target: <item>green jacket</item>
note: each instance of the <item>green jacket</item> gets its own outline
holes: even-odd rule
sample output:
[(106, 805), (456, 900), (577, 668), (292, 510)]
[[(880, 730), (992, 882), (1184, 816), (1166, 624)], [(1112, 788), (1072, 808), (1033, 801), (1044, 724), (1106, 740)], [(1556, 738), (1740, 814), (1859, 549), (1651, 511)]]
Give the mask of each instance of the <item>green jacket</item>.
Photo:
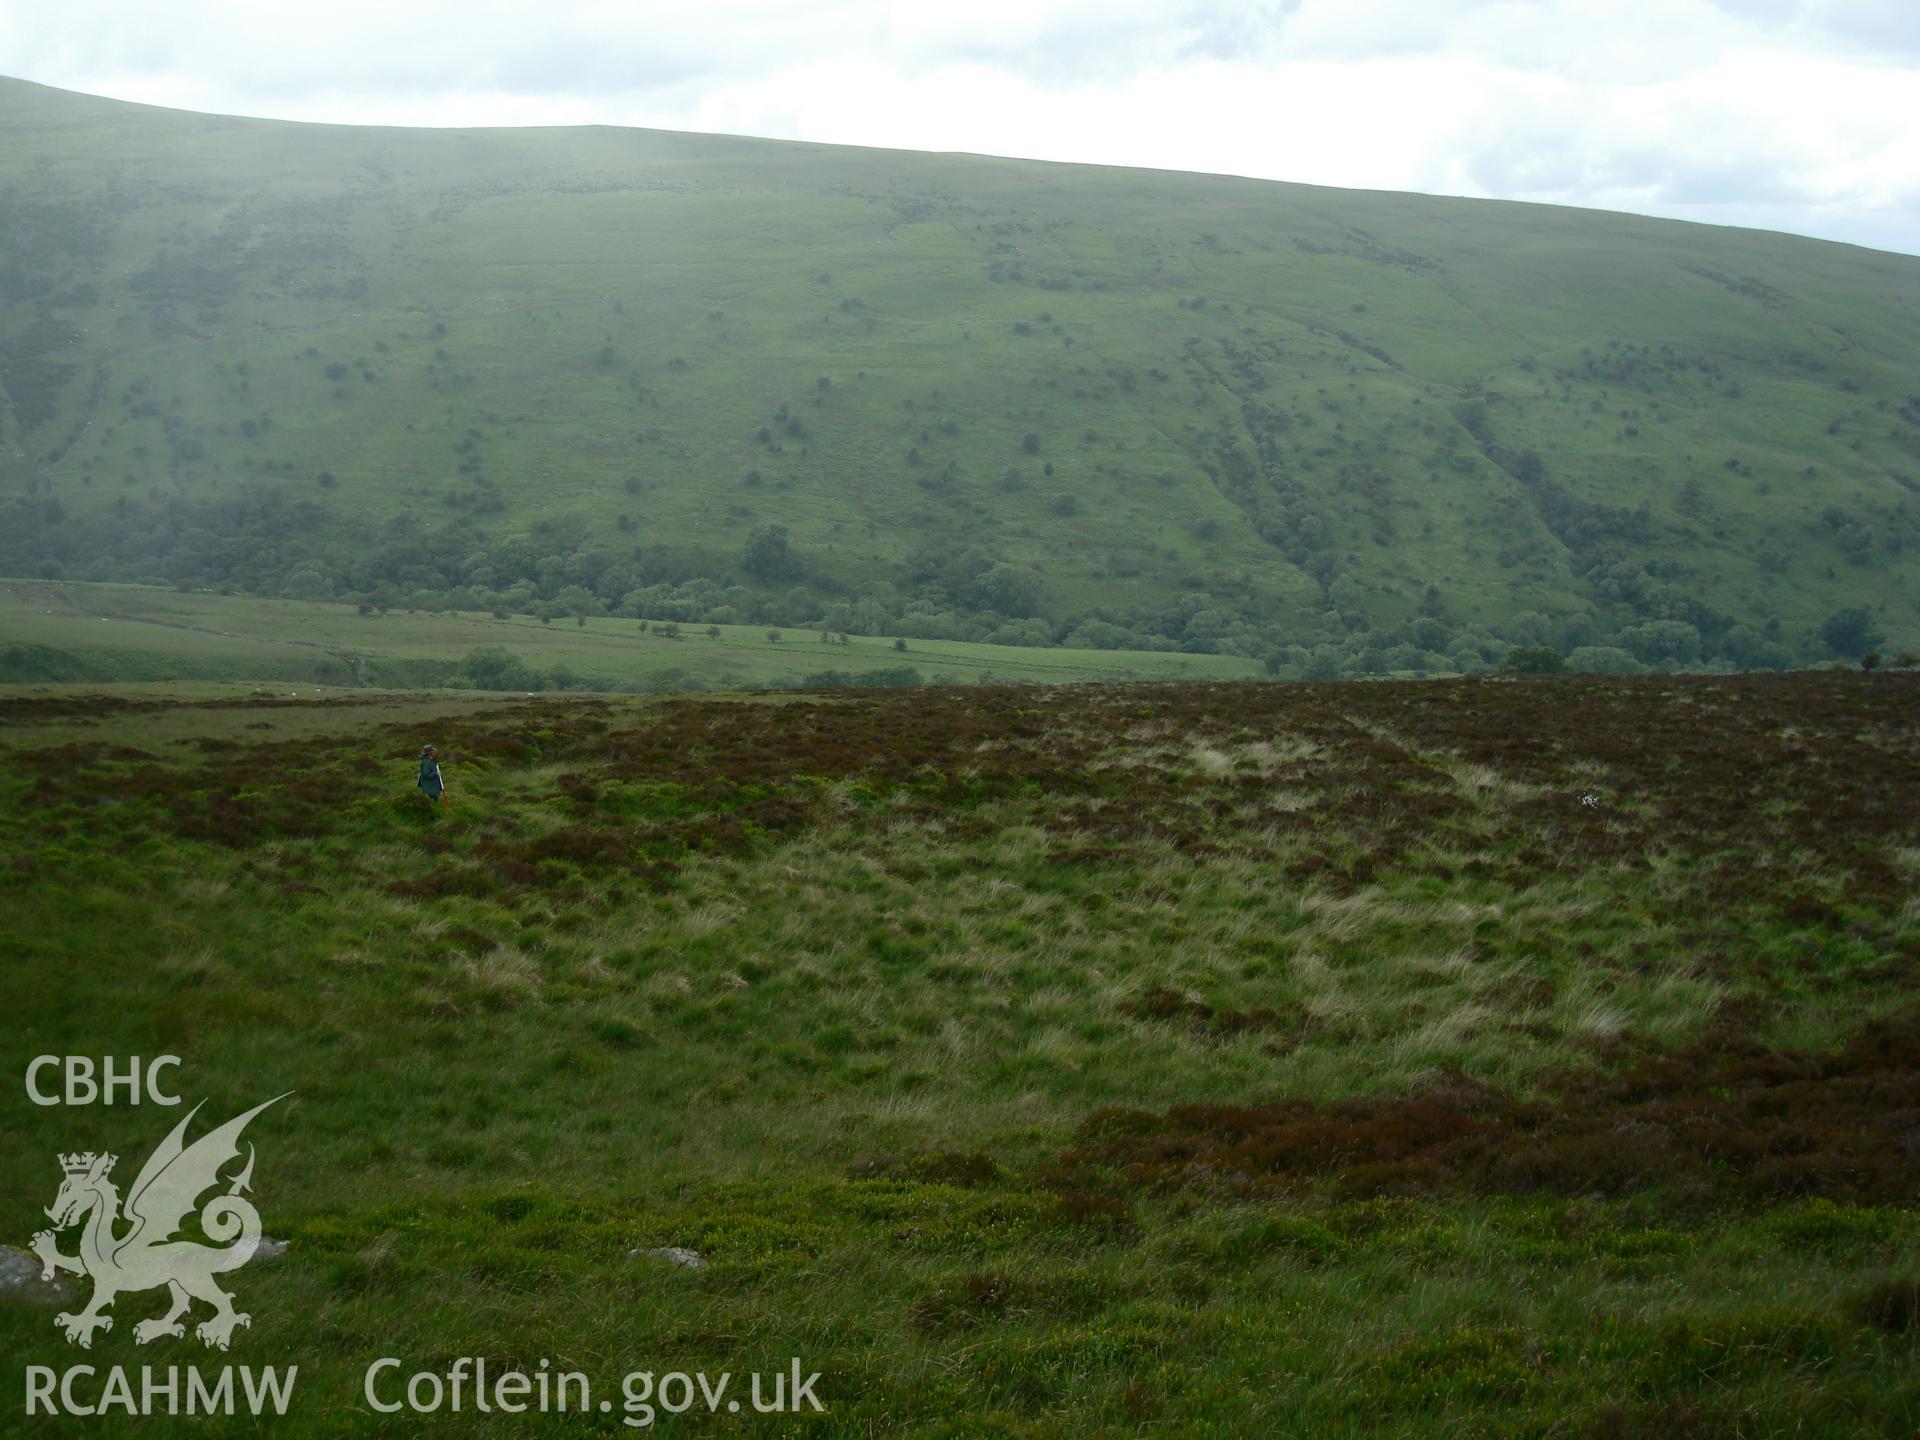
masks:
[(418, 787), (431, 798), (437, 799), (444, 788), (444, 784), (437, 760), (433, 757), (423, 755), (420, 760)]

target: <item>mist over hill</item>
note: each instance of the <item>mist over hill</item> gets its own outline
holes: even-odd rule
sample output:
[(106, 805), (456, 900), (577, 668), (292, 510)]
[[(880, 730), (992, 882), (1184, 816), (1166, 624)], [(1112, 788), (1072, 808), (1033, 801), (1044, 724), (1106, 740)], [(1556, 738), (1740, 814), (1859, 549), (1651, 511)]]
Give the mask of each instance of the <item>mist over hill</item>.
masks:
[(0, 81), (0, 574), (152, 582), (387, 605), (817, 627), (860, 634), (1249, 655), (1280, 676), (1479, 669), (1515, 645), (1550, 644), (1590, 670), (1702, 664), (1778, 666), (1920, 643), (1920, 260), (1799, 238), (1540, 206), (1317, 188), (1228, 178), (604, 128), (436, 131), (304, 125), (159, 110)]

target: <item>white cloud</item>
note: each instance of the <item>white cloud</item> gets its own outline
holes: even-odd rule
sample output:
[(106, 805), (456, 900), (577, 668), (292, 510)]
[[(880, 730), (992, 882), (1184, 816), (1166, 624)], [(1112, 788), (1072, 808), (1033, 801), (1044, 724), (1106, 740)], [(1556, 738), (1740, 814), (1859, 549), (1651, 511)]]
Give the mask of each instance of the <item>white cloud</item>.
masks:
[(1920, 7), (1907, 0), (1130, 0), (984, 0), (965, 6), (825, 0), (806, 6), (763, 0), (549, 0), (541, 5), (344, 0), (323, 6), (220, 0), (168, 8), (122, 0), (75, 0), (62, 6), (0, 7), (0, 71), (77, 89), (186, 108), (342, 122), (426, 124), (639, 124), (841, 142), (1216, 171), (1371, 188), (1402, 188), (1581, 204), (1783, 229), (1920, 252)]

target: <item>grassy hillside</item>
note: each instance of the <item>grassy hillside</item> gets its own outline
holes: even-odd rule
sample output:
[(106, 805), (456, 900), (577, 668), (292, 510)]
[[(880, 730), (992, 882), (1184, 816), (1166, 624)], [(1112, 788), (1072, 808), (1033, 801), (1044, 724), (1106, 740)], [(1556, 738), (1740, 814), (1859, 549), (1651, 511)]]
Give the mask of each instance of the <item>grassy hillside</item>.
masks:
[(1766, 665), (1920, 641), (1914, 547), (1920, 544), (1920, 260), (1802, 239), (1556, 208), (1335, 190), (1223, 178), (624, 130), (421, 131), (301, 125), (170, 112), (0, 82), (0, 573), (98, 580), (229, 582), (270, 596), (446, 601), (466, 609), (828, 627), (860, 634), (1214, 651), (1266, 659), (1279, 674), (1469, 667), (1518, 642), (1627, 652), (1642, 662)]
[[(0, 698), (0, 1067), (17, 1078), (35, 1055), (182, 1056), (172, 1087), (213, 1122), (291, 1089), (251, 1130), (253, 1199), (284, 1252), (223, 1277), (253, 1321), (222, 1357), (188, 1336), (135, 1343), (161, 1296), (122, 1294), (89, 1352), (69, 1347), (41, 1296), (0, 1287), (0, 1364), (102, 1367), (75, 1392), (91, 1402), (109, 1366), (299, 1366), (282, 1436), (617, 1434), (619, 1416), (373, 1415), (361, 1395), (370, 1360), (443, 1374), (458, 1356), (581, 1372), (617, 1407), (625, 1372), (818, 1370), (824, 1417), (657, 1417), (671, 1434), (875, 1436), (1910, 1436), (1919, 1424), (1920, 833), (1919, 676), (1812, 673), (1789, 676), (946, 690), (752, 698), (279, 697), (171, 703), (123, 693)], [(129, 1176), (180, 1114), (146, 1105), (41, 1110), (16, 1082), (0, 1090), (0, 1244), (26, 1246), (62, 1179), (57, 1152), (112, 1150)], [(111, 1413), (87, 1423), (100, 1435), (263, 1433), (256, 1422), (136, 1421)], [(436, 810), (410, 791), (422, 742), (440, 745), (454, 803)], [(68, 1433), (17, 1413), (10, 1434)], [(697, 1270), (647, 1252), (693, 1249)]]
[[(136, 586), (0, 582), (0, 683), (211, 680), (284, 680), (332, 686), (472, 685), (493, 689), (546, 688), (643, 691), (781, 686), (861, 687), (990, 682), (1017, 683), (1250, 678), (1260, 672), (1253, 660), (1219, 655), (1017, 647), (939, 640), (897, 641), (763, 627), (656, 624), (616, 617), (553, 622), (465, 613), (365, 613), (342, 604), (176, 592)], [(518, 662), (503, 671), (501, 650)]]

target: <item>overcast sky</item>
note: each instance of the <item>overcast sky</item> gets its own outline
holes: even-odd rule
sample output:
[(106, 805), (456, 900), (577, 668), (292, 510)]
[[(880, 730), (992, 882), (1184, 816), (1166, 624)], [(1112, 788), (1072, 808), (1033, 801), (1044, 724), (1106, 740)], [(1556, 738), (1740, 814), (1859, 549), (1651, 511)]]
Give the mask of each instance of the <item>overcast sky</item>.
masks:
[(296, 0), (0, 0), (0, 72), (91, 93), (197, 110), (336, 122), (437, 125), (605, 123), (1209, 171), (1338, 185), (1546, 201), (1784, 230), (1920, 254), (1920, 0), (975, 0), (962, 4), (744, 0)]

